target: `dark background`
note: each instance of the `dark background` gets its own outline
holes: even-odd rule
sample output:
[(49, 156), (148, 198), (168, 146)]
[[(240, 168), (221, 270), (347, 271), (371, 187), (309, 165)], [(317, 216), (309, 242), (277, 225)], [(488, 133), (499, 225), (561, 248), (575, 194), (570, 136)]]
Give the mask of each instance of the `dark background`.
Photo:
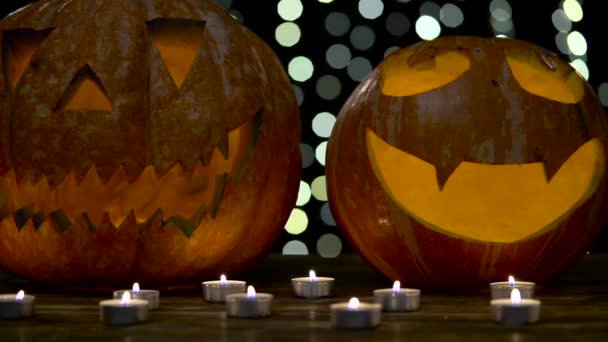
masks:
[[(421, 40), (413, 28), (423, 3), (434, 3), (440, 6), (449, 3), (457, 5), (464, 15), (464, 23), (455, 29), (441, 25), (441, 35), (472, 35), (488, 37), (494, 36), (489, 8), (490, 1), (454, 0), (450, 1), (384, 0), (384, 12), (379, 18), (372, 20), (363, 18), (358, 12), (358, 0), (335, 0), (327, 5), (316, 0), (301, 0), (304, 6), (302, 15), (294, 21), (300, 27), (302, 34), (300, 41), (292, 47), (284, 47), (278, 44), (275, 38), (275, 29), (284, 21), (277, 12), (277, 0), (254, 1), (250, 0), (215, 0), (240, 21), (261, 37), (272, 47), (286, 67), (294, 56), (307, 56), (315, 66), (313, 76), (305, 82), (291, 81), (300, 89), (303, 100), (300, 106), (302, 122), (302, 138), (304, 159), (310, 161), (303, 170), (302, 181), (310, 185), (318, 177), (324, 175), (324, 167), (310, 152), (327, 139), (314, 133), (311, 120), (320, 112), (336, 114), (358, 82), (350, 78), (344, 69), (338, 70), (329, 66), (325, 59), (326, 49), (333, 44), (340, 43), (349, 47), (353, 57), (366, 57), (374, 67), (380, 62), (388, 48), (394, 46), (404, 47)], [(589, 83), (597, 91), (602, 83), (608, 82), (608, 55), (604, 37), (608, 30), (603, 0), (583, 0), (582, 4), (584, 15), (582, 21), (574, 23), (572, 29), (581, 32), (587, 40), (586, 62), (590, 71)], [(512, 9), (513, 37), (532, 42), (559, 53), (555, 39), (557, 31), (551, 20), (552, 13), (562, 4), (559, 0), (525, 1), (508, 1)], [(334, 244), (330, 246), (319, 242), (320, 238), (329, 234), (341, 239), (339, 231), (327, 214), (323, 220), (322, 212), (327, 210), (326, 200), (312, 196), (308, 202), (300, 206), (308, 218), (307, 229), (295, 236), (285, 231), (275, 246), (277, 252), (284, 251), (285, 244), (293, 240), (298, 240), (306, 245), (309, 254), (332, 255), (332, 250), (341, 247)], [(350, 46), (348, 33), (339, 37), (329, 35), (325, 29), (324, 23), (328, 13), (336, 11), (347, 14), (351, 22), (350, 28), (362, 24), (374, 29), (376, 40), (372, 47), (363, 51)], [(338, 96), (330, 100), (321, 99), (316, 90), (317, 79), (324, 75), (333, 75), (340, 80), (341, 90)], [(394, 36), (388, 33), (385, 24), (386, 15), (394, 11), (404, 14), (409, 18), (411, 24), (407, 33), (401, 36)], [(27, 0), (4, 1), (0, 5), (0, 18), (31, 2)], [(592, 251), (608, 251), (608, 230), (606, 230)], [(341, 253), (351, 251), (345, 244), (341, 248)], [(560, 53), (565, 60), (572, 60), (571, 56)]]

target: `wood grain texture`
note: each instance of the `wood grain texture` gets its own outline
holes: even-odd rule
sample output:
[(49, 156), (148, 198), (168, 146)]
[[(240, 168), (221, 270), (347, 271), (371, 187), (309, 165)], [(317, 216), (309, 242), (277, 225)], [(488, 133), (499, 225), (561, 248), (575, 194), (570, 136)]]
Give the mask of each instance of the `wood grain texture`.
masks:
[[(383, 323), (375, 330), (352, 331), (336, 330), (329, 325), (329, 303), (345, 301), (352, 296), (357, 296), (363, 301), (372, 301), (372, 289), (390, 286), (390, 282), (368, 268), (359, 258), (346, 255), (336, 259), (272, 256), (249, 272), (238, 277), (256, 286), (257, 290), (275, 294), (272, 317), (252, 320), (227, 318), (223, 305), (203, 303), (198, 283), (191, 289), (161, 289), (161, 309), (151, 313), (151, 320), (141, 325), (126, 327), (106, 327), (99, 322), (97, 302), (110, 296), (110, 292), (68, 294), (65, 289), (48, 288), (37, 284), (20, 281), (5, 275), (0, 276), (0, 292), (8, 292), (23, 288), (37, 296), (35, 316), (28, 320), (12, 321), (0, 321), (0, 335), (3, 341), (33, 341), (42, 340), (65, 341), (257, 341), (419, 341), (507, 341), (511, 342), (538, 341), (602, 341), (608, 339), (608, 273), (604, 271), (608, 266), (608, 254), (589, 255), (572, 271), (563, 276), (555, 286), (538, 289), (538, 297), (542, 302), (541, 320), (538, 324), (514, 329), (494, 324), (489, 317), (489, 295), (487, 291), (464, 295), (439, 295), (423, 293), (420, 312), (383, 314)], [(290, 287), (290, 277), (305, 275), (310, 268), (314, 268), (319, 276), (336, 276), (336, 297), (317, 300), (293, 298)]]

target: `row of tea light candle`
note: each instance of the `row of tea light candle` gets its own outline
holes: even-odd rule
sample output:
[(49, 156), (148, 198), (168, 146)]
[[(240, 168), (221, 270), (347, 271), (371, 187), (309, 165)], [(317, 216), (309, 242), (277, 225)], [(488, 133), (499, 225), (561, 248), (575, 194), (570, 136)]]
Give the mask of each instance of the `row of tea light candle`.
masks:
[[(390, 312), (405, 312), (418, 310), (420, 306), (420, 289), (400, 288), (400, 282), (396, 280), (392, 288), (374, 290), (375, 303), (361, 303), (355, 296), (347, 303), (336, 303), (330, 305), (331, 324), (338, 328), (372, 328), (378, 326), (381, 320), (381, 311)], [(491, 316), (496, 322), (511, 325), (518, 325), (532, 323), (538, 321), (540, 313), (540, 301), (533, 299), (535, 283), (516, 281), (511, 275), (508, 282), (490, 283), (492, 300), (490, 302)], [(202, 282), (204, 301), (215, 303), (225, 303), (228, 317), (253, 318), (268, 316), (272, 311), (271, 306), (274, 295), (266, 293), (256, 293), (252, 285), (247, 287), (245, 281), (227, 280), (223, 274), (219, 280)], [(131, 290), (118, 290), (113, 293), (114, 299), (101, 301), (99, 305), (101, 321), (109, 325), (125, 325), (143, 322), (148, 319), (148, 311), (159, 309), (159, 292), (155, 290), (141, 290), (136, 282)], [(296, 296), (307, 298), (318, 298), (331, 296), (333, 292), (334, 277), (317, 277), (314, 271), (310, 271), (309, 277), (292, 278), (292, 288)], [(20, 291), (17, 295), (0, 295), (0, 318), (7, 319), (25, 318), (32, 315), (35, 297)]]

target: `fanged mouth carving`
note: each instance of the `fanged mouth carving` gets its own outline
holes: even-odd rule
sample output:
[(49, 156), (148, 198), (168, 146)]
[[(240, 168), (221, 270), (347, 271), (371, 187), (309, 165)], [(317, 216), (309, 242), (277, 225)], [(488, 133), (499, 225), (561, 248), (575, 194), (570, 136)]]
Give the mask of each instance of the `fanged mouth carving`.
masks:
[(368, 154), (374, 172), (385, 192), (407, 213), (430, 228), (451, 235), (483, 241), (500, 242), (514, 242), (553, 227), (586, 201), (595, 193), (604, 172), (604, 157), (603, 146), (599, 139), (590, 140), (578, 149), (559, 169), (548, 183), (541, 163), (492, 165), (462, 162), (449, 177), (443, 188), (438, 185), (434, 166), (410, 154), (392, 146), (369, 130), (366, 135)]
[(254, 149), (262, 122), (262, 114), (260, 111), (254, 118), (229, 133), (229, 151), (233, 152), (226, 158), (216, 147), (208, 163), (197, 162), (191, 170), (187, 170), (178, 161), (164, 175), (158, 176), (153, 165), (147, 166), (138, 177), (131, 181), (121, 165), (105, 184), (97, 173), (95, 166), (91, 167), (81, 180), (77, 180), (76, 174), (72, 170), (57, 186), (50, 186), (45, 175), (34, 181), (19, 182), (13, 169), (0, 178), (0, 189), (10, 201), (0, 206), (0, 220), (12, 219), (20, 230), (30, 220), (37, 229), (48, 219), (61, 231), (67, 230), (75, 220), (84, 220), (93, 231), (103, 222), (110, 222), (115, 227), (119, 227), (127, 220), (135, 219), (142, 228), (160, 216), (164, 226), (172, 224), (177, 226), (186, 236), (190, 236), (205, 215), (216, 216), (226, 185), (230, 181), (239, 182), (243, 176)]

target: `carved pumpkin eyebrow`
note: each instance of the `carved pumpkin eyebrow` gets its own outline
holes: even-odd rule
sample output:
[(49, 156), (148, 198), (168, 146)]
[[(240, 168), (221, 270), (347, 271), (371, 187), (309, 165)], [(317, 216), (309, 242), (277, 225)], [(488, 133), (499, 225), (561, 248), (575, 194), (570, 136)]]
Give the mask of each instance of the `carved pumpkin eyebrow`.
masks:
[(153, 43), (157, 50), (167, 70), (171, 76), (178, 89), (182, 86), (194, 63), (204, 40), (204, 31), (205, 21), (190, 19), (166, 19), (162, 18), (149, 21), (146, 24)]
[[(584, 92), (582, 80), (575, 70), (565, 63), (557, 63), (533, 51), (512, 48), (510, 49), (505, 49), (505, 58), (515, 79), (522, 88), (529, 93), (555, 101), (570, 104), (578, 103), (583, 98)], [(553, 64), (548, 63), (550, 60)]]
[(33, 55), (54, 28), (48, 28), (43, 30), (25, 29), (18, 29), (2, 31), (2, 52), (4, 71), (5, 76), (11, 89), (15, 89), (18, 83), (29, 64)]
[(414, 60), (415, 55), (415, 51), (409, 50), (400, 51), (386, 58), (384, 62), (380, 65), (380, 86), (382, 93), (388, 96), (411, 96), (423, 93), (439, 88), (456, 80), (462, 76), (471, 66), (469, 59), (463, 51), (455, 50), (444, 50), (427, 49), (427, 51), (433, 51), (433, 55), (426, 58), (418, 58), (419, 60)]

